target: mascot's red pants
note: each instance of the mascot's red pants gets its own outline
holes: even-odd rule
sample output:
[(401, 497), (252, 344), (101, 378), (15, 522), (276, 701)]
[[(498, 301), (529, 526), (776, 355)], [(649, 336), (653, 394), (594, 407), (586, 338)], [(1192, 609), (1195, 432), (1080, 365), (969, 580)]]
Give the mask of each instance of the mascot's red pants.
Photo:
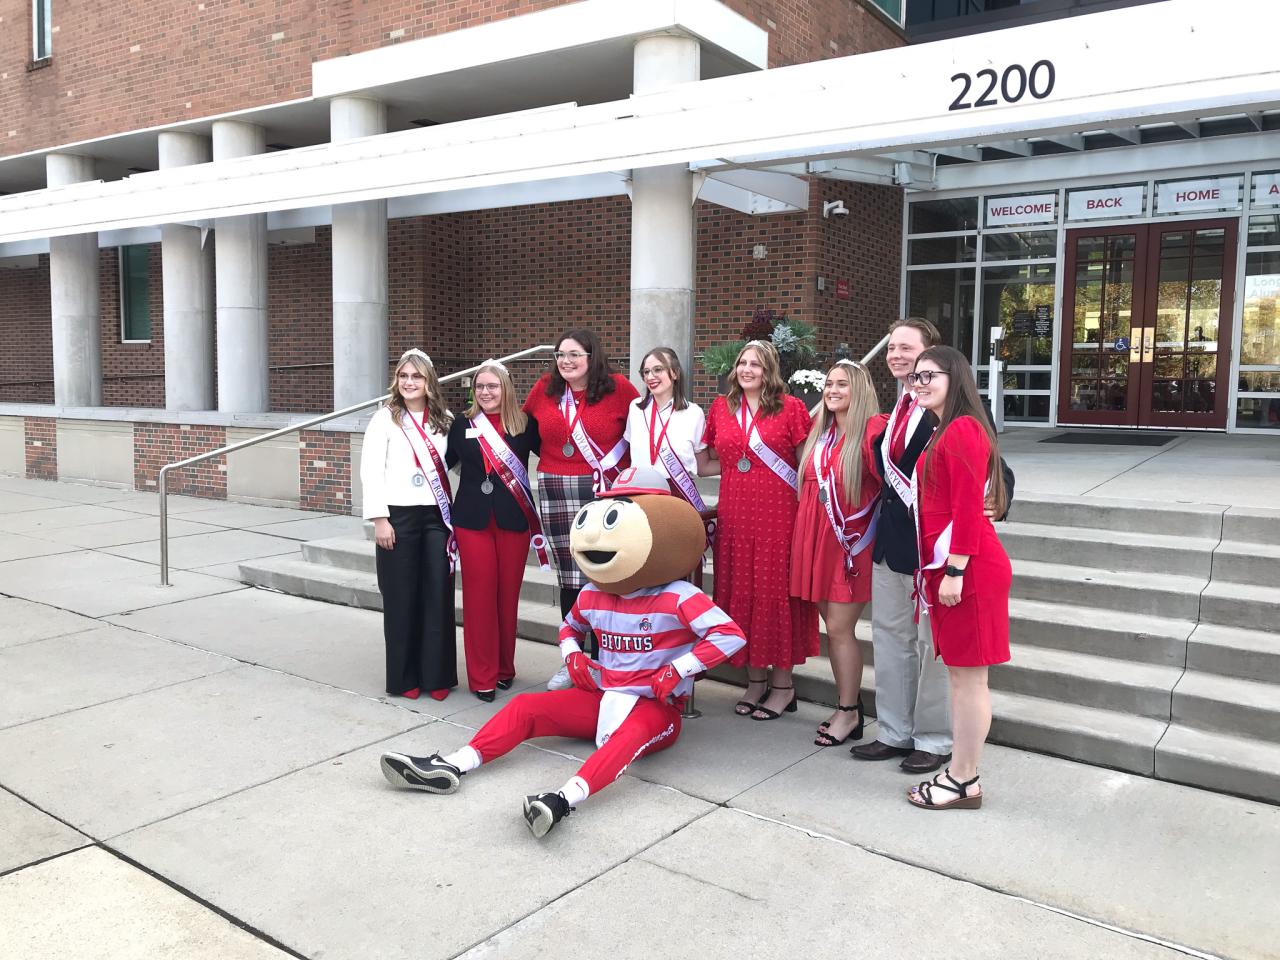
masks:
[[(602, 693), (574, 688), (569, 690), (520, 694), (482, 727), (469, 743), (487, 763), (507, 753), (526, 740), (539, 737), (558, 736), (594, 741)], [(578, 772), (593, 795), (617, 779), (633, 761), (644, 755), (664, 749), (674, 744), (681, 730), (681, 710), (668, 702), (662, 703), (650, 698), (641, 698), (607, 741), (589, 757)]]

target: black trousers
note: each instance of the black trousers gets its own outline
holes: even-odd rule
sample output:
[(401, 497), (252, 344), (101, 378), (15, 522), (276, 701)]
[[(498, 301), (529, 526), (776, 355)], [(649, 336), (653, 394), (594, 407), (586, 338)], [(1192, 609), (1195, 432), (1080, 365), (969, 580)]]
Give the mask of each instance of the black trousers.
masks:
[(448, 531), (437, 507), (391, 505), (388, 517), (395, 533), (394, 549), (375, 548), (378, 585), (383, 598), (386, 662), (386, 691), (394, 695), (416, 688), (426, 691), (454, 688), (457, 684), (454, 578), (449, 569), (447, 551)]

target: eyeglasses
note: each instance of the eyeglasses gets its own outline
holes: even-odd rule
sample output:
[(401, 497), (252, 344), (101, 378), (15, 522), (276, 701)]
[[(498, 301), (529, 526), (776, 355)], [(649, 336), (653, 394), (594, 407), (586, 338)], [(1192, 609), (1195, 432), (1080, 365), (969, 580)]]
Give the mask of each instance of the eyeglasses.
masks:
[(924, 371), (909, 373), (906, 378), (908, 384), (912, 386), (921, 384), (925, 385), (929, 385), (935, 376), (944, 376), (949, 375), (944, 371), (924, 370)]
[(665, 366), (658, 365), (640, 369), (640, 375), (645, 378), (652, 376), (656, 376), (667, 371)]
[(474, 392), (478, 394), (481, 393), (493, 393), (500, 392), (502, 388), (501, 384), (476, 384), (474, 387)]
[(553, 355), (557, 361), (561, 361), (566, 360), (575, 362), (590, 356), (590, 352), (572, 351), (556, 351)]
[(401, 381), (416, 382), (421, 382), (425, 380), (425, 377), (417, 373), (399, 373), (396, 378)]

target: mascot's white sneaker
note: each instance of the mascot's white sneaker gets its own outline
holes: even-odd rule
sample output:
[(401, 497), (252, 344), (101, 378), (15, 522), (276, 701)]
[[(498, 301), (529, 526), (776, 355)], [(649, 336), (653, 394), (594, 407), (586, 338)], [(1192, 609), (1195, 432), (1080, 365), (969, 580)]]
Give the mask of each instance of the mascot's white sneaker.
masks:
[(381, 755), (380, 766), (385, 779), (394, 786), (415, 789), (437, 794), (452, 794), (458, 789), (463, 772), (457, 767), (445, 761), (437, 753), (424, 758), (389, 752)]
[(537, 838), (543, 838), (560, 821), (569, 815), (573, 808), (568, 803), (562, 793), (544, 793), (539, 795), (526, 797), (523, 806), (524, 817), (531, 832)]
[(562, 666), (552, 678), (547, 682), (547, 689), (552, 691), (565, 690), (572, 688), (574, 685), (569, 673), (567, 666)]

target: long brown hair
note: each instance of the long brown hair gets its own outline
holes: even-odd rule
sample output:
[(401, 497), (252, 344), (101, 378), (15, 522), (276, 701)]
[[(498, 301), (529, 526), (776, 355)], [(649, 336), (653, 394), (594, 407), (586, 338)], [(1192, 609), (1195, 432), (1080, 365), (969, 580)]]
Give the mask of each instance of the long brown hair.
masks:
[(760, 413), (766, 416), (777, 414), (782, 410), (786, 387), (781, 375), (781, 367), (778, 353), (773, 344), (766, 341), (753, 340), (746, 343), (735, 359), (733, 367), (728, 376), (728, 388), (726, 396), (726, 403), (731, 413), (737, 409), (743, 393), (737, 379), (736, 369), (744, 354), (749, 350), (754, 351), (763, 368), (763, 386), (759, 408)]
[[(866, 367), (854, 360), (842, 359), (832, 366), (827, 375), (828, 380), (836, 371), (845, 371), (850, 383), (850, 395), (848, 408), (838, 428), (843, 432), (844, 442), (841, 454), (842, 488), (846, 498), (856, 507), (861, 500), (862, 458), (862, 444), (868, 420), (880, 411), (874, 383)], [(823, 401), (800, 456), (801, 473), (807, 469), (808, 460), (814, 455), (817, 446), (829, 428), (834, 416)]]
[[(514, 437), (523, 433), (528, 423), (528, 416), (522, 409), (516, 396), (513, 381), (507, 368), (494, 359), (483, 363), (473, 379), (473, 392), (476, 377), (484, 373), (491, 374), (498, 379), (502, 391), (499, 412), (504, 432), (508, 435)], [(482, 414), (478, 399), (474, 397), (465, 414), (470, 420)]]
[(997, 437), (986, 414), (968, 358), (951, 346), (937, 345), (922, 351), (916, 359), (916, 370), (922, 361), (931, 361), (948, 376), (948, 389), (939, 424), (926, 448), (926, 453), (934, 447), (951, 423), (961, 416), (969, 416), (979, 424), (987, 436), (990, 446), (986, 467), (988, 488), (987, 497), (995, 503), (997, 516), (1002, 516), (1007, 508), (1007, 499)]
[(409, 365), (424, 377), (427, 401), (426, 412), (427, 423), (431, 430), (438, 434), (447, 433), (452, 420), (440, 389), (438, 378), (433, 365), (420, 350), (413, 348), (401, 356), (393, 371), (389, 388), (390, 396), (387, 406), (395, 423), (399, 425), (406, 410), (403, 396), (399, 393), (398, 374), (404, 366)]
[[(684, 376), (681, 363), (678, 356), (673, 348), (665, 346), (660, 346), (652, 349), (643, 357), (640, 366), (642, 372), (649, 357), (657, 357), (665, 366), (672, 381), (672, 393), (673, 411), (686, 409), (688, 405), (684, 387)], [(644, 396), (639, 406), (640, 410), (647, 408), (653, 397), (647, 387)]]
[[(588, 364), (588, 379), (585, 398), (587, 404), (596, 403), (616, 389), (602, 343), (595, 333), (584, 328), (578, 328), (565, 331), (556, 342), (557, 353), (565, 340), (573, 340), (580, 344), (589, 355)], [(553, 361), (548, 384), (545, 390), (546, 396), (559, 401), (568, 385), (560, 373), (557, 363)]]

